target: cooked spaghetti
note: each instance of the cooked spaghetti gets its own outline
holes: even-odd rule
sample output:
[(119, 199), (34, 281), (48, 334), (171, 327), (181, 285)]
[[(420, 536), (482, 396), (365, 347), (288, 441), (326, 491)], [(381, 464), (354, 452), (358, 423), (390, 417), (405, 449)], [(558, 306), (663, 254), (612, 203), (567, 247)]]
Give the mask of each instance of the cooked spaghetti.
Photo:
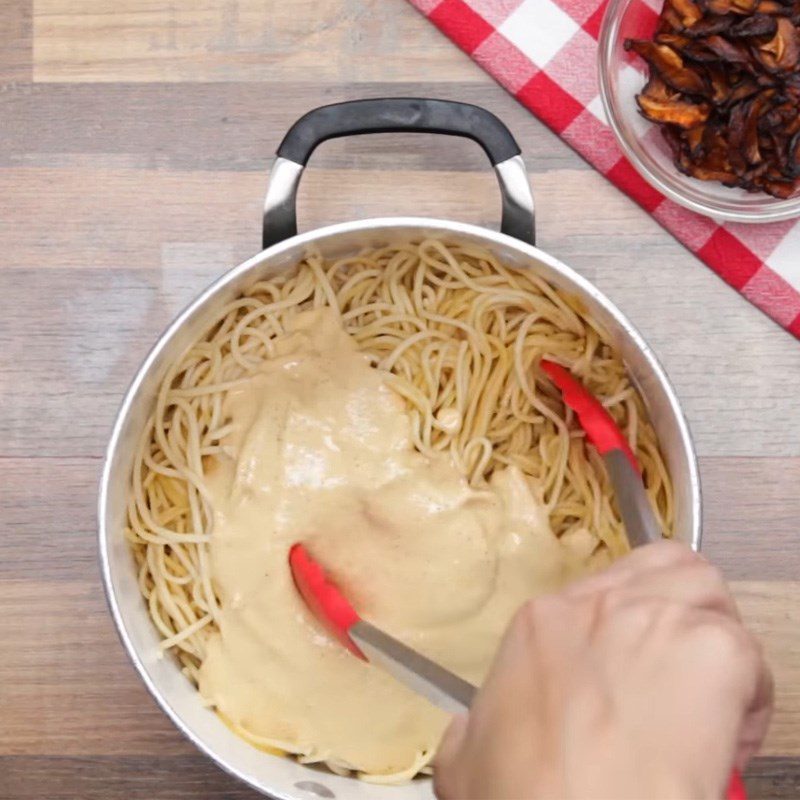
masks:
[[(189, 678), (197, 683), (211, 642), (217, 642), (226, 602), (210, 564), (215, 512), (210, 475), (237, 456), (241, 427), (231, 415), (231, 398), (248, 387), (283, 351), (303, 311), (324, 308), (400, 399), (409, 419), (412, 449), (436, 464), (446, 459), (475, 490), (487, 490), (506, 471), (522, 475), (549, 518), (549, 526), (564, 546), (593, 568), (626, 552), (624, 530), (602, 462), (537, 364), (545, 355), (568, 366), (603, 402), (627, 436), (641, 464), (648, 494), (665, 532), (672, 526), (672, 491), (657, 439), (621, 360), (598, 325), (575, 301), (529, 271), (507, 268), (481, 247), (428, 240), (369, 250), (329, 262), (313, 251), (290, 272), (253, 284), (245, 294), (221, 309), (211, 328), (166, 375), (139, 444), (132, 477), (127, 531), (139, 568), (139, 584), (165, 648), (174, 651)], [(360, 770), (359, 765), (334, 753), (298, 746), (289, 737), (261, 736), (239, 720), (226, 720), (240, 736), (268, 750), (295, 754), (303, 761), (323, 761), (336, 772), (365, 771), (372, 780), (404, 781), (426, 767), (435, 748), (421, 748), (411, 763), (392, 770)]]

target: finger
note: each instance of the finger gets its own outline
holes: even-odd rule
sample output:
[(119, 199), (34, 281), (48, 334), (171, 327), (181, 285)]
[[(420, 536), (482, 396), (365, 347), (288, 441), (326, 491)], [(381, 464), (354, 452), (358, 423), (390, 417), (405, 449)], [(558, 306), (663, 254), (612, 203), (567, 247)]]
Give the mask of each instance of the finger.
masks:
[(709, 703), (709, 711), (719, 723), (719, 729), (724, 735), (704, 745), (708, 748), (720, 745), (725, 741), (733, 741), (728, 761), (741, 770), (760, 746), (766, 734), (773, 707), (774, 689), (773, 677), (759, 641), (741, 622), (731, 617), (709, 609), (692, 608), (677, 619), (705, 645), (699, 651), (695, 648), (693, 653), (701, 655), (693, 668), (698, 675), (713, 671), (714, 679), (712, 685), (702, 681), (689, 685), (688, 692), (698, 691), (693, 700), (696, 708)]
[(770, 668), (764, 656), (763, 649), (757, 641), (753, 644), (757, 652), (757, 661), (756, 668), (758, 676), (754, 693), (741, 728), (736, 758), (736, 765), (739, 770), (743, 770), (750, 759), (758, 752), (768, 730), (774, 706), (774, 678)]
[(457, 715), (452, 719), (441, 740), (434, 763), (435, 768), (438, 769), (453, 763), (464, 742), (468, 725), (468, 717), (465, 715)]
[(686, 688), (693, 696), (696, 707), (707, 706), (719, 724), (719, 730), (728, 734), (714, 744), (719, 745), (731, 735), (733, 744), (729, 758), (739, 766), (744, 766), (746, 760), (760, 744), (766, 732), (773, 701), (773, 679), (759, 643), (753, 634), (740, 623), (728, 616), (704, 609), (693, 609), (682, 621), (697, 643), (704, 645), (699, 649), (695, 646), (687, 652), (694, 653), (694, 669), (697, 674), (713, 672), (714, 680), (712, 684), (700, 682)]
[(565, 595), (579, 598), (637, 581), (645, 580), (648, 575), (657, 570), (693, 563), (703, 560), (687, 546), (673, 541), (663, 540), (658, 542), (637, 548), (611, 564), (608, 568), (574, 582), (566, 588)]
[(646, 577), (639, 581), (628, 581), (620, 595), (633, 601), (636, 597), (658, 599), (673, 604), (680, 604), (690, 607), (718, 612), (740, 622), (741, 618), (737, 605), (720, 571), (704, 560), (697, 560), (689, 563), (666, 567), (649, 572)]
[(688, 605), (722, 613), (737, 621), (741, 621), (740, 613), (733, 596), (722, 574), (717, 568), (705, 561), (699, 560), (693, 563), (683, 566), (668, 568), (654, 572), (649, 576), (647, 583), (642, 585), (642, 590), (653, 596), (663, 597), (674, 602), (682, 602)]
[(459, 791), (455, 783), (458, 779), (459, 771), (459, 755), (463, 748), (468, 726), (468, 718), (462, 715), (454, 717), (444, 734), (439, 746), (433, 765), (434, 771), (434, 793), (439, 800), (450, 800), (458, 797)]

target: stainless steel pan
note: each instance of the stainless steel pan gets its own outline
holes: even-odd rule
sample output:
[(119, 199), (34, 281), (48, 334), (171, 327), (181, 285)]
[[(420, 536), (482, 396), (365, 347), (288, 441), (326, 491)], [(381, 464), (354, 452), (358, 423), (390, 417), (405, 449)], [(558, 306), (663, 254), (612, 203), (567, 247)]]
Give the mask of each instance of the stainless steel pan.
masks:
[[(503, 263), (532, 270), (575, 297), (603, 324), (623, 356), (632, 377), (641, 392), (662, 443), (675, 486), (676, 535), (699, 548), (701, 532), (700, 489), (695, 452), (680, 406), (670, 383), (647, 343), (617, 308), (587, 280), (535, 245), (533, 202), (519, 148), (507, 128), (493, 114), (475, 106), (440, 100), (394, 98), (337, 104), (313, 110), (292, 127), (279, 148), (270, 179), (263, 219), (263, 251), (226, 273), (197, 297), (162, 334), (135, 376), (119, 410), (107, 450), (98, 503), (100, 561), (109, 605), (121, 639), (148, 689), (181, 731), (224, 769), (266, 794), (285, 800), (311, 800), (315, 798), (418, 800), (431, 797), (430, 781), (418, 781), (403, 787), (380, 787), (337, 776), (258, 751), (231, 733), (212, 712), (202, 707), (195, 690), (170, 657), (160, 656), (157, 634), (138, 590), (133, 560), (123, 536), (126, 502), (135, 444), (155, 402), (156, 390), (168, 368), (207, 328), (218, 309), (252, 283), (288, 269), (302, 258), (308, 245), (313, 244), (329, 257), (346, 254), (363, 247), (411, 237), (438, 236), (447, 240), (476, 243), (491, 249)], [(502, 231), (440, 219), (397, 217), (357, 220), (297, 234), (295, 202), (300, 176), (314, 148), (324, 140), (340, 136), (388, 131), (411, 131), (465, 136), (476, 141), (487, 153), (497, 177), (502, 199)]]

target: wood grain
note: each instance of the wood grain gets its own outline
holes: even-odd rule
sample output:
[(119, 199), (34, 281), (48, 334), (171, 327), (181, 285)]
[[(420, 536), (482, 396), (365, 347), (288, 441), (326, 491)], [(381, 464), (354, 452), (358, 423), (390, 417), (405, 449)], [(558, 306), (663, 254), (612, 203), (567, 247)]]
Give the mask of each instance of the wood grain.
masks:
[[(266, 174), (275, 148), (290, 122), (313, 106), (349, 98), (394, 95), (445, 96), (485, 105), (507, 121), (523, 146), (536, 198), (539, 244), (598, 284), (639, 326), (666, 367), (681, 397), (699, 449), (704, 489), (705, 552), (732, 581), (742, 612), (762, 638), (777, 675), (777, 710), (763, 756), (751, 764), (746, 775), (751, 800), (791, 800), (800, 796), (800, 551), (800, 346), (724, 284), (637, 207), (591, 169), (401, 0), (204, 0), (7, 0), (0, 4), (0, 252), (0, 717), (0, 796), (3, 800), (256, 798), (186, 743), (151, 700), (119, 645), (106, 610), (96, 566), (94, 505), (101, 458), (120, 396), (151, 343), (176, 312), (214, 277), (256, 251)], [(300, 191), (301, 228), (376, 214), (414, 213), (497, 225), (498, 193), (481, 151), (470, 142), (432, 137), (378, 136), (328, 142), (316, 152)]]
[(381, 0), (295, 0), (282, 11), (279, 4), (257, 0), (207, 0), (201, 4), (191, 0), (174, 0), (162, 5), (146, 0), (127, 0), (122, 6), (115, 0), (93, 0), (76, 7), (67, 0), (36, 0), (34, 18), (34, 80), (41, 81), (271, 81), (302, 78), (310, 82), (334, 80), (352, 83), (376, 80), (389, 84), (430, 74), (439, 83), (463, 80), (489, 83), (490, 79), (472, 66), (465, 54), (439, 46), (438, 33), (420, 16)]
[(734, 581), (731, 586), (743, 617), (762, 642), (775, 676), (776, 709), (767, 738), (762, 748), (763, 755), (785, 755), (800, 756), (800, 738), (796, 735), (800, 725), (800, 643), (797, 636), (797, 616), (790, 611), (800, 609), (800, 587), (796, 581), (776, 582), (767, 583), (755, 581), (742, 582)]
[(793, 798), (800, 797), (800, 760), (794, 759), (761, 757), (756, 759), (749, 765), (745, 779), (749, 797), (761, 800), (782, 800), (782, 798)]
[[(197, 754), (174, 757), (54, 757), (0, 756), (0, 789), (5, 800), (28, 800), (32, 797), (46, 797), (50, 800), (103, 800), (179, 800), (189, 797), (216, 798), (220, 800), (255, 800), (261, 795), (234, 782), (206, 759)], [(800, 762), (793, 759), (767, 757), (754, 759), (745, 778), (749, 796), (755, 800), (781, 800), (800, 796)]]
[[(4, 123), (0, 146), (0, 166), (69, 166), (100, 165), (149, 169), (236, 171), (256, 171), (263, 176), (281, 137), (290, 124), (310, 108), (342, 100), (386, 96), (455, 96), (466, 102), (487, 103), (486, 86), (475, 82), (448, 83), (446, 87), (419, 74), (417, 82), (392, 84), (389, 90), (385, 83), (298, 82), (297, 76), (280, 87), (281, 103), (265, 102), (264, 85), (252, 82), (206, 83), (104, 83), (100, 101), (94, 84), (13, 84), (0, 94), (0, 111)], [(313, 155), (312, 166), (321, 168), (488, 171), (487, 158), (476, 144), (449, 137), (413, 135), (382, 135), (342, 139), (322, 145)], [(527, 166), (534, 171), (562, 168), (591, 170), (589, 165), (575, 158), (559, 139), (510, 96), (499, 92), (489, 103), (525, 144)]]
[(711, 561), (722, 568), (727, 578), (734, 580), (749, 580), (766, 577), (770, 580), (796, 581), (800, 573), (800, 549), (797, 544), (800, 533), (800, 459), (752, 458), (722, 458), (699, 459), (703, 488), (703, 551)]
[[(233, 781), (200, 754), (179, 756), (115, 757), (62, 757), (0, 756), (0, 789), (5, 800), (29, 800), (33, 797), (45, 797), (49, 800), (122, 800), (178, 800), (201, 797), (205, 800), (257, 800), (261, 795)], [(800, 759), (760, 757), (750, 763), (745, 779), (749, 797), (753, 800), (783, 800), (800, 796)]]
[[(4, 0), (0, 5), (0, 27), (3, 49), (0, 59), (0, 84), (6, 91), (18, 82), (22, 84), (30, 82), (32, 75), (32, 10), (30, 0)], [(0, 98), (4, 94), (0, 90)]]
[(263, 796), (235, 781), (192, 748), (192, 752), (180, 755), (116, 756), (54, 756), (42, 757), (20, 756), (0, 756), (0, 795), (6, 800), (30, 800), (35, 797), (50, 800), (139, 800), (184, 800), (189, 797), (207, 800), (257, 800)]

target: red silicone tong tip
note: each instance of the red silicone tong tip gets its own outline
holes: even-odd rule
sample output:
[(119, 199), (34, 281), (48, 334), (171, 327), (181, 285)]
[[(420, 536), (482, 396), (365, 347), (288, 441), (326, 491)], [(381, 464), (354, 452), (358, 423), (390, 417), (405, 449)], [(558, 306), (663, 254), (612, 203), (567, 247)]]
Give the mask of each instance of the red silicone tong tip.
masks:
[(745, 786), (741, 776), (738, 770), (734, 770), (731, 776), (726, 795), (726, 800), (747, 800), (747, 795)]
[(641, 472), (638, 462), (627, 441), (611, 416), (602, 405), (565, 367), (543, 358), (540, 363), (543, 370), (560, 390), (564, 401), (575, 413), (589, 440), (602, 456), (612, 450), (619, 449), (624, 453), (637, 472)]
[(335, 638), (359, 658), (366, 660), (365, 656), (349, 636), (349, 629), (360, 619), (358, 615), (336, 586), (328, 580), (322, 567), (312, 559), (302, 544), (295, 544), (289, 550), (289, 561), (291, 572), (296, 586), (307, 606), (314, 615)]

